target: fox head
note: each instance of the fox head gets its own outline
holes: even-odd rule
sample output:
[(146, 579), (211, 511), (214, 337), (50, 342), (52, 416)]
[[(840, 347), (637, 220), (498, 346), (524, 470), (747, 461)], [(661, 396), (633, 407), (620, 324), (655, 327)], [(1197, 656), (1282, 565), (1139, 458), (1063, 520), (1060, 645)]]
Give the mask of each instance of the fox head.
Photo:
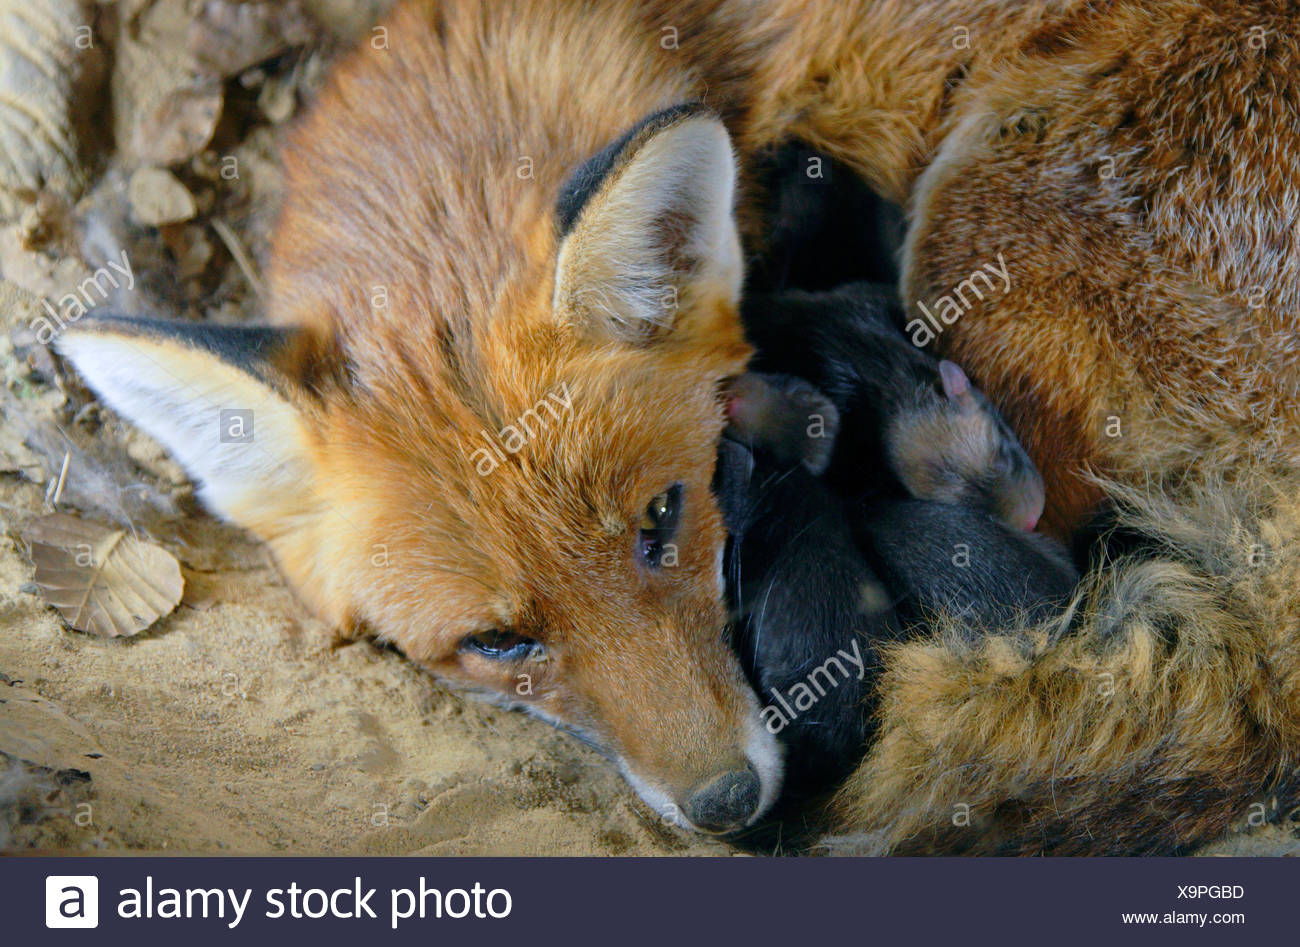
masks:
[[(757, 819), (777, 796), (782, 762), (728, 641), (721, 565), (726, 535), (710, 482), (727, 411), (723, 383), (742, 372), (750, 354), (736, 312), (743, 262), (733, 214), (736, 170), (728, 134), (715, 116), (683, 106), (653, 115), (585, 163), (532, 222), (493, 234), (516, 248), (480, 297), (436, 287), (438, 266), (462, 267), (463, 286), (491, 267), (412, 246), (404, 228), (389, 234), (385, 300), (377, 306), (359, 273), (320, 269), (315, 219), (287, 207), (274, 241), (271, 309), (281, 327), (237, 328), (96, 316), (66, 330), (57, 346), (109, 405), (164, 444), (198, 482), (206, 506), (264, 539), (306, 602), (330, 622), (372, 632), (445, 681), (528, 710), (582, 736), (617, 760), (639, 794), (664, 816), (705, 831), (731, 831)], [(416, 252), (427, 252), (429, 273), (405, 279)], [(301, 313), (324, 308), (331, 314), (306, 320)]]

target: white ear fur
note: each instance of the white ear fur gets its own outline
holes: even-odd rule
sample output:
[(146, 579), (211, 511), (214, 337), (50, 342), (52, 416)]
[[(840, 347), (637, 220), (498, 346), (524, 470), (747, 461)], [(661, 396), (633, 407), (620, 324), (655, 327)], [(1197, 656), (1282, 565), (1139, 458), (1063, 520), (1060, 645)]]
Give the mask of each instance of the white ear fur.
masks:
[[(213, 512), (242, 525), (253, 527), (278, 513), (298, 507), (310, 490), (310, 469), (306, 459), (304, 430), (298, 411), (269, 385), (207, 351), (170, 339), (100, 330), (82, 331), (72, 327), (55, 343), (60, 353), (73, 363), (92, 389), (117, 412), (160, 442), (200, 484), (199, 496)], [(227, 411), (248, 412), (243, 415), (222, 414)]]
[(695, 114), (653, 134), (585, 207), (559, 253), (555, 295), (556, 312), (581, 314), (595, 321), (602, 320), (619, 335), (643, 338), (671, 327), (683, 296), (702, 291), (716, 292), (732, 305), (738, 300), (743, 273), (741, 248), (733, 214), (736, 173), (735, 161), (726, 127), (714, 117)]

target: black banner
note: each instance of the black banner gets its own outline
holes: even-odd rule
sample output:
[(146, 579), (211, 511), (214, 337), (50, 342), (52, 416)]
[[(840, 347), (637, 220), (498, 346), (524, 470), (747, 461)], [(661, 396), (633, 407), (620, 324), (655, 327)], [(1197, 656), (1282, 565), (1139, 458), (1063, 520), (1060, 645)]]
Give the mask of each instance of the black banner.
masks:
[(286, 936), (309, 936), (324, 944), (356, 944), (356, 937), (381, 937), (387, 942), (513, 945), (532, 939), (622, 945), (692, 943), (811, 944), (850, 937), (855, 944), (883, 938), (926, 944), (948, 937), (1004, 943), (1091, 944), (1288, 943), (1296, 938), (1300, 861), (1289, 859), (906, 860), (808, 859), (458, 859), (130, 857), (45, 858), (0, 859), (0, 925), (7, 943), (92, 941), (88, 928), (116, 943), (147, 944), (273, 943)]

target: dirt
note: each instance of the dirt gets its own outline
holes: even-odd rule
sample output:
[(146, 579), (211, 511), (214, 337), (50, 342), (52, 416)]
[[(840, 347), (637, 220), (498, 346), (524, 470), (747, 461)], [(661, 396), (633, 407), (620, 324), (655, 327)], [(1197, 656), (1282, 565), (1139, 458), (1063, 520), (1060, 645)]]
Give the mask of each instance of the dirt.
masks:
[[(716, 852), (722, 848), (669, 828), (634, 799), (606, 762), (540, 722), (463, 700), (439, 687), (398, 655), (364, 643), (336, 645), (328, 629), (305, 614), (258, 547), (239, 533), (197, 516), (184, 522), (186, 541), (220, 553), (186, 569), (188, 603), (136, 639), (101, 640), (69, 631), (31, 586), (32, 570), (14, 536), (18, 511), (40, 510), (44, 494), (38, 486), (8, 484), (3, 491), (5, 541), (0, 553), (0, 670), (0, 748), (8, 757), (8, 776), (0, 779), (0, 804), (14, 807), (0, 827), (0, 844), (12, 848), (264, 853), (586, 854)], [(59, 786), (23, 803), (23, 793), (67, 770), (83, 771), (90, 779)]]

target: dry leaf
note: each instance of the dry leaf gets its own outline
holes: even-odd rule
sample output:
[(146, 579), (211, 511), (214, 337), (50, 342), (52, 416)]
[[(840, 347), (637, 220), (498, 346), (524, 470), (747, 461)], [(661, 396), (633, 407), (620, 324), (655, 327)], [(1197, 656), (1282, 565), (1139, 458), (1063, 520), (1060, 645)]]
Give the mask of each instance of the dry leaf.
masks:
[(223, 574), (215, 575), (183, 568), (185, 590), (181, 600), (182, 604), (198, 611), (206, 611), (223, 602), (231, 600), (229, 585)]
[(47, 602), (57, 608), (72, 628), (100, 636), (113, 637), (135, 635), (172, 611), (181, 598), (184, 585), (178, 561), (164, 549), (131, 536), (126, 532), (60, 512), (33, 521), (23, 532), (36, 568), (35, 580)]

